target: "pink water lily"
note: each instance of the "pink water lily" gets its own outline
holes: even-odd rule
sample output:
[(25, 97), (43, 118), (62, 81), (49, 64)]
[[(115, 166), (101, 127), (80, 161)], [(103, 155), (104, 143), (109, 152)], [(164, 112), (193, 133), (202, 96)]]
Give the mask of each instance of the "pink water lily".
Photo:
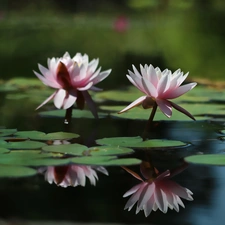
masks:
[(157, 67), (155, 68), (151, 65), (145, 65), (144, 67), (140, 64), (140, 69), (141, 73), (137, 70), (135, 66), (133, 66), (133, 72), (129, 70), (129, 75), (126, 76), (132, 84), (145, 94), (133, 102), (125, 108), (118, 113), (122, 113), (140, 104), (145, 108), (152, 107), (154, 101), (160, 109), (167, 117), (171, 117), (172, 113), (172, 107), (183, 113), (193, 119), (195, 118), (187, 111), (173, 102), (168, 99), (174, 99), (184, 94), (195, 87), (198, 83), (192, 83), (181, 85), (187, 77), (188, 73), (184, 74), (180, 69), (176, 70), (173, 74), (168, 68), (161, 72), (161, 70)]
[(39, 169), (39, 172), (44, 173), (46, 181), (48, 181), (51, 185), (53, 182), (59, 186), (64, 187), (72, 186), (75, 187), (79, 185), (81, 186), (85, 186), (86, 182), (86, 177), (88, 178), (91, 184), (95, 186), (98, 179), (98, 176), (95, 170), (96, 170), (103, 173), (103, 174), (108, 175), (108, 171), (103, 167), (102, 166), (98, 166), (94, 167), (95, 166), (77, 165), (68, 165), (64, 166), (51, 166), (44, 168)]
[(161, 174), (157, 172), (155, 176), (151, 176), (153, 175), (148, 170), (142, 171), (142, 175), (147, 180), (144, 180), (136, 173), (128, 169), (125, 169), (136, 178), (142, 182), (133, 187), (122, 196), (125, 197), (132, 195), (127, 202), (124, 209), (130, 211), (137, 202), (136, 210), (136, 214), (143, 210), (146, 217), (149, 216), (152, 211), (156, 211), (158, 209), (164, 213), (168, 212), (168, 209), (175, 210), (179, 213), (179, 206), (185, 208), (181, 198), (191, 201), (193, 200), (192, 195), (193, 194), (190, 190), (186, 188), (181, 186), (175, 182), (169, 179), (171, 176), (170, 170), (167, 170)]
[(41, 74), (34, 71), (35, 75), (46, 85), (57, 90), (39, 106), (38, 105), (37, 109), (41, 107), (49, 101), (54, 99), (54, 105), (58, 108), (69, 109), (76, 101), (78, 108), (83, 109), (85, 100), (91, 111), (96, 118), (97, 116), (97, 112), (93, 101), (88, 91), (89, 90), (97, 91), (102, 90), (94, 86), (96, 84), (105, 79), (110, 73), (111, 69), (101, 72), (100, 73), (101, 68), (97, 69), (99, 61), (98, 59), (94, 59), (89, 62), (89, 58), (87, 54), (82, 55), (78, 52), (72, 59), (68, 52), (67, 52), (60, 58), (54, 58), (48, 59), (48, 69), (39, 64), (38, 65)]

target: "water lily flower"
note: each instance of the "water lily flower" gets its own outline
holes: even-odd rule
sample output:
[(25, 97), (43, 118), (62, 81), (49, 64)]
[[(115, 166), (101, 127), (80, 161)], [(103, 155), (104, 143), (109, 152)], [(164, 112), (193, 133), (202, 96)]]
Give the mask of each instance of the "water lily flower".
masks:
[(45, 174), (45, 178), (51, 185), (53, 182), (57, 185), (63, 187), (73, 186), (74, 187), (79, 186), (77, 185), (85, 186), (86, 182), (86, 177), (88, 178), (91, 184), (95, 186), (98, 179), (98, 176), (95, 170), (96, 170), (106, 175), (108, 175), (108, 171), (103, 167), (102, 166), (98, 166), (94, 167), (95, 166), (77, 165), (67, 165), (65, 166), (51, 166), (43, 168), (40, 168), (39, 171), (40, 172)]
[(141, 64), (140, 67), (141, 74), (137, 69), (133, 64), (133, 72), (128, 69), (129, 75), (126, 76), (132, 84), (146, 95), (140, 97), (118, 113), (122, 113), (142, 103), (143, 108), (147, 108), (152, 107), (155, 103), (160, 109), (167, 117), (171, 117), (172, 113), (172, 107), (188, 116), (192, 119), (195, 120), (193, 116), (187, 111), (173, 102), (168, 99), (174, 99), (184, 94), (195, 87), (198, 83), (192, 83), (181, 85), (187, 77), (189, 73), (183, 74), (183, 72), (179, 69), (172, 73), (170, 70), (166, 69), (162, 71), (157, 67), (155, 68), (151, 65), (145, 65), (144, 68)]
[(90, 109), (94, 116), (97, 117), (97, 112), (93, 101), (88, 91), (89, 90), (95, 91), (102, 90), (94, 86), (94, 85), (105, 79), (110, 73), (111, 69), (104, 71), (100, 72), (101, 68), (96, 69), (100, 60), (94, 59), (89, 62), (89, 58), (87, 54), (81, 55), (81, 53), (77, 53), (72, 59), (67, 51), (62, 57), (58, 58), (52, 58), (47, 60), (48, 68), (46, 68), (38, 63), (38, 66), (41, 74), (34, 71), (35, 75), (46, 85), (57, 90), (39, 106), (38, 105), (37, 109), (41, 107), (49, 101), (53, 99), (54, 101), (54, 105), (58, 108), (69, 109), (76, 101), (78, 108), (83, 109), (85, 100)]
[(137, 202), (136, 214), (143, 210), (146, 217), (149, 216), (152, 211), (156, 211), (158, 209), (164, 213), (168, 212), (168, 208), (173, 209), (179, 212), (179, 206), (185, 207), (181, 199), (182, 198), (191, 201), (193, 200), (192, 195), (193, 194), (190, 190), (186, 188), (181, 186), (174, 181), (170, 180), (171, 174), (169, 170), (167, 170), (161, 174), (156, 170), (154, 177), (148, 170), (142, 171), (141, 170), (143, 177), (146, 179), (144, 180), (136, 173), (128, 169), (125, 169), (136, 178), (142, 182), (138, 184), (125, 193), (123, 197), (131, 196), (127, 202), (124, 209), (130, 211)]

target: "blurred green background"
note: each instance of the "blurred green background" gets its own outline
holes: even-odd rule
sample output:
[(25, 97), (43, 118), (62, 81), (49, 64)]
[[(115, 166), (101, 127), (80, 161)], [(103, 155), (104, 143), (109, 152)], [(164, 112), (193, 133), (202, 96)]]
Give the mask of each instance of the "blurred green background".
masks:
[(212, 80), (225, 80), (224, 72), (225, 64), (225, 25), (225, 2), (221, 0), (96, 0), (22, 0), (18, 1), (8, 0), (0, 0), (0, 63), (1, 70), (0, 79), (7, 80), (16, 77), (34, 78), (33, 70), (38, 71), (37, 63), (46, 66), (48, 57), (60, 57), (67, 51), (73, 56), (76, 52), (87, 53), (90, 58), (99, 58), (103, 70), (113, 68), (111, 75), (98, 87), (113, 88), (129, 84), (125, 75), (132, 64), (136, 65), (150, 63), (163, 69), (167, 68), (174, 70), (180, 68), (185, 72), (190, 72), (189, 79), (206, 78)]

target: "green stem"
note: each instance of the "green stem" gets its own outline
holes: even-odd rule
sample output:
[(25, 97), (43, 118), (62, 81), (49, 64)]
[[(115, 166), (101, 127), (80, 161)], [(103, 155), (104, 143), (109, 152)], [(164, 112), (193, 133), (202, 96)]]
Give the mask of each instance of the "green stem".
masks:
[(69, 125), (71, 123), (72, 115), (73, 106), (69, 107), (71, 108), (66, 109), (66, 115), (65, 113), (64, 123), (65, 125)]
[(153, 121), (153, 119), (155, 115), (157, 108), (157, 104), (158, 103), (154, 102), (153, 109), (152, 110), (149, 118), (144, 131), (142, 137), (143, 141), (146, 140), (147, 133), (151, 126)]

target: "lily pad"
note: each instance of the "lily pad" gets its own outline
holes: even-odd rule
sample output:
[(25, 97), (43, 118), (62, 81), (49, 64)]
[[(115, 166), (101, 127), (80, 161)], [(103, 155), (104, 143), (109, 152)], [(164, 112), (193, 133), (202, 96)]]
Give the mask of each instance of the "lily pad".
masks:
[(17, 166), (1, 165), (0, 166), (0, 178), (8, 178), (6, 177), (12, 178), (23, 177), (32, 176), (36, 174), (37, 174), (37, 170), (27, 167), (19, 166)]
[[(46, 111), (38, 113), (40, 116), (45, 117), (55, 117), (64, 118), (65, 116), (66, 111), (64, 110), (49, 110), (51, 111)], [(74, 109), (72, 112), (72, 118), (84, 118), (93, 119), (94, 117), (90, 111), (86, 110), (82, 110)], [(108, 116), (108, 114), (106, 113), (98, 113), (99, 118), (104, 118)]]
[(0, 129), (0, 137), (3, 137), (11, 135), (17, 132), (17, 129)]
[(186, 147), (189, 145), (188, 144), (183, 142), (174, 140), (156, 139), (152, 139), (144, 141), (143, 142), (142, 138), (139, 136), (135, 137), (119, 137), (105, 138), (96, 140), (96, 143), (100, 145), (119, 146), (134, 148), (151, 149), (160, 149), (171, 148)]
[(45, 146), (41, 149), (43, 149), (43, 151), (50, 152), (55, 152), (60, 153), (73, 155), (80, 156), (84, 155), (87, 150), (88, 152), (88, 148), (87, 146), (75, 143), (76, 144), (60, 145), (53, 145)]
[(56, 152), (64, 154), (68, 154), (78, 156), (100, 156), (115, 155), (119, 155), (130, 154), (134, 152), (132, 149), (121, 147), (113, 146), (97, 146), (89, 148), (87, 146), (74, 143), (76, 144), (62, 145), (56, 145), (58, 146), (53, 145), (42, 147), (43, 151), (52, 152)]
[(20, 131), (15, 134), (15, 135), (19, 137), (32, 139), (33, 140), (43, 140), (41, 141), (48, 140), (67, 140), (79, 137), (79, 135), (74, 133), (59, 132), (49, 133), (48, 134), (38, 131)]
[(123, 147), (115, 146), (95, 146), (97, 147), (93, 147), (89, 148), (88, 153), (93, 156), (102, 156), (109, 155), (107, 156), (112, 155), (113, 157), (113, 155), (117, 156), (115, 155), (122, 155), (134, 153), (134, 151), (132, 149)]
[(45, 143), (34, 141), (21, 141), (11, 142), (7, 142), (3, 140), (0, 140), (0, 148), (15, 149), (39, 149), (46, 145)]
[(185, 157), (185, 161), (189, 163), (199, 164), (206, 165), (224, 166), (225, 166), (225, 155), (223, 154), (206, 154), (204, 155), (196, 155)]
[(5, 148), (4, 148), (0, 148), (0, 154), (5, 153), (11, 152), (7, 149)]
[(132, 86), (130, 86), (125, 89), (121, 90), (113, 90), (101, 92), (94, 94), (94, 99), (98, 101), (110, 101), (125, 102), (129, 102), (133, 101), (139, 97), (143, 95), (138, 89)]
[(141, 160), (134, 158), (124, 158), (118, 159), (117, 157), (107, 156), (94, 156), (92, 157), (80, 157), (72, 158), (71, 161), (73, 163), (85, 165), (93, 165), (110, 166), (121, 166), (136, 165), (141, 163)]
[[(41, 153), (41, 151), (39, 150), (12, 150), (10, 153), (6, 154), (2, 154), (0, 158), (0, 164), (3, 165), (18, 165), (29, 166), (33, 166), (45, 165), (45, 164), (39, 162), (46, 161), (53, 159), (53, 161), (60, 158), (61, 157), (57, 157), (57, 155), (50, 153)], [(62, 164), (65, 162), (61, 163)], [(56, 163), (51, 163), (54, 164)]]

